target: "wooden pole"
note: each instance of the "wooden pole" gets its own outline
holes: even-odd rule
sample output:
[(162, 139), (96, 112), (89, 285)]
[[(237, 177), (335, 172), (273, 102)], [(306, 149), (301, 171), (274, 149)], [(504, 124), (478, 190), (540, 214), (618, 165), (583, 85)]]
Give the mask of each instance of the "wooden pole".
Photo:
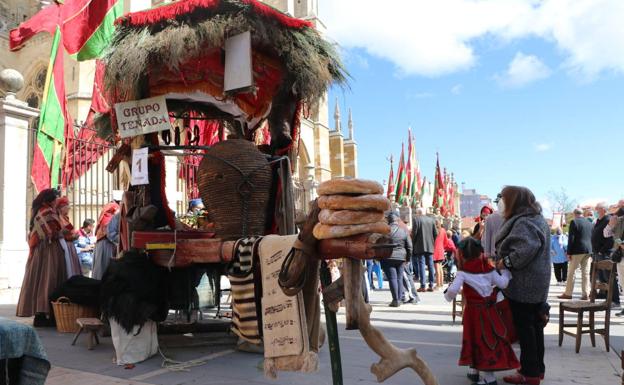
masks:
[[(332, 371), (332, 379), (333, 385), (343, 385), (341, 358), (339, 342), (336, 316), (335, 312), (330, 309), (326, 301), (323, 300), (325, 312), (328, 341)], [(331, 283), (331, 275), (326, 261), (322, 261), (320, 273), (320, 281), (323, 288), (328, 287)]]

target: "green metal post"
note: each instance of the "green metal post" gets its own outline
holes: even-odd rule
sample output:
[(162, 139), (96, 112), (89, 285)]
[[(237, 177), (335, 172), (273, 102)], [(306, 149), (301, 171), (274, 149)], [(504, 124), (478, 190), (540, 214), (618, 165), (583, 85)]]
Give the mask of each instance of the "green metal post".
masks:
[[(324, 302), (324, 304), (328, 342), (332, 371), (332, 377), (333, 385), (343, 385), (343, 381), (341, 359), (337, 325), (336, 314), (328, 308), (328, 307)], [(320, 269), (320, 281), (323, 287), (328, 287), (331, 283), (331, 276), (326, 261), (322, 261)]]

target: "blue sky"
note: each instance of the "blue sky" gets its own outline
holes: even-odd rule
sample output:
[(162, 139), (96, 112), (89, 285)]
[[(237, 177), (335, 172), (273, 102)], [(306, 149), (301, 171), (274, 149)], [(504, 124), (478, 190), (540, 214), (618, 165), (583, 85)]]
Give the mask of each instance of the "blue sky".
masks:
[(595, 0), (591, 6), (575, 7), (576, 3), (565, 0), (545, 1), (497, 0), (495, 9), (486, 1), (443, 0), (415, 2), (389, 1), (389, 5), (413, 15), (417, 14), (426, 26), (417, 28), (392, 13), (384, 14), (373, 1), (361, 0), (355, 14), (348, 6), (353, 0), (320, 1), (320, 16), (328, 28), (328, 35), (340, 44), (347, 67), (353, 78), (350, 90), (332, 89), (330, 93), (330, 113), (338, 97), (345, 127), (348, 107), (353, 110), (356, 140), (358, 144), (360, 177), (381, 180), (388, 178), (389, 164), (385, 159), (392, 153), (398, 160), (402, 141), (407, 139), (407, 126), (412, 126), (421, 167), (428, 179), (433, 176), (436, 150), (440, 153), (441, 164), (454, 173), (458, 181), (492, 197), (506, 184), (526, 185), (546, 204), (547, 191), (563, 188), (580, 203), (603, 200), (614, 201), (624, 196), (624, 185), (618, 177), (624, 164), (620, 147), (624, 139), (624, 48), (624, 29), (617, 20), (624, 18), (624, 1)]

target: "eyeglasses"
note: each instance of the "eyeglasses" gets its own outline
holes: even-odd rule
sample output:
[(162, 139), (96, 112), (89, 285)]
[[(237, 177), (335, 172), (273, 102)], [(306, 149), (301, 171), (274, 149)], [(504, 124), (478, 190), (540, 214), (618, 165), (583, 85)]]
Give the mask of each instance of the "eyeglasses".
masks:
[(498, 204), (502, 198), (502, 194), (500, 193), (499, 193), (494, 201), (495, 204)]

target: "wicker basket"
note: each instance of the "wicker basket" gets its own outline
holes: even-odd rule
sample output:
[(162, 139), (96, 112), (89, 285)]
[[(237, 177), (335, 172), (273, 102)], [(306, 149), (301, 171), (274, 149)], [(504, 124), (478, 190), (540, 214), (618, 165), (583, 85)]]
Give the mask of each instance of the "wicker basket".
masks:
[(71, 303), (68, 297), (59, 297), (56, 302), (51, 302), (56, 322), (57, 331), (63, 333), (74, 333), (78, 331), (79, 327), (75, 321), (79, 318), (98, 318), (100, 313), (97, 307), (87, 306)]
[(208, 150), (199, 166), (198, 173), (198, 184), (201, 197), (211, 219), (215, 224), (215, 230), (216, 236), (222, 239), (237, 239), (245, 236), (258, 235), (263, 235), (265, 231), (267, 210), (272, 180), (271, 168), (264, 154), (260, 152), (251, 141), (236, 139), (230, 139), (218, 143)]

